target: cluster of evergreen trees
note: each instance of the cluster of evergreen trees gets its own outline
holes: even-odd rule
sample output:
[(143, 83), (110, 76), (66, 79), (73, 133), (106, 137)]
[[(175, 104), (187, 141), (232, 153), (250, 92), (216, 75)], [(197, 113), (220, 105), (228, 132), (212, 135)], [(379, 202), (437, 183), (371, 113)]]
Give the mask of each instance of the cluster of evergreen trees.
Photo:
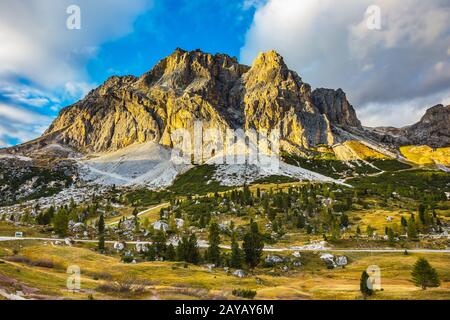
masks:
[(198, 240), (194, 233), (182, 235), (176, 248), (171, 244), (167, 244), (167, 233), (161, 230), (156, 231), (152, 236), (152, 243), (146, 252), (142, 253), (144, 258), (149, 261), (159, 260), (176, 261), (184, 261), (188, 263), (197, 264), (205, 262), (213, 264), (217, 267), (222, 266), (226, 266), (234, 268), (242, 268), (245, 266), (252, 268), (256, 267), (260, 262), (264, 246), (264, 237), (260, 232), (256, 222), (251, 221), (247, 231), (244, 235), (243, 239), (242, 248), (241, 248), (237, 239), (236, 232), (233, 231), (231, 245), (231, 249), (230, 253), (225, 253), (221, 246), (221, 238), (219, 225), (214, 221), (210, 223), (208, 230), (208, 246), (202, 255), (198, 246)]

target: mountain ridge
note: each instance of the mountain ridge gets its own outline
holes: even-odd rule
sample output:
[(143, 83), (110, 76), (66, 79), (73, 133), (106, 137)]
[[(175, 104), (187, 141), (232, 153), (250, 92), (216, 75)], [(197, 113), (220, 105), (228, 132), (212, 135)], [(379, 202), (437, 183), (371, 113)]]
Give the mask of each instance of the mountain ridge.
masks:
[(404, 128), (389, 128), (385, 127), (371, 128), (363, 127), (345, 93), (341, 88), (337, 89), (318, 88), (314, 90), (296, 72), (289, 69), (281, 55), (274, 51), (259, 54), (251, 66), (239, 64), (237, 59), (224, 54), (208, 54), (200, 50), (188, 51), (177, 48), (172, 54), (162, 59), (151, 69), (139, 77), (130, 75), (109, 77), (103, 84), (92, 90), (81, 100), (62, 109), (57, 117), (41, 137), (21, 145), (2, 150), (1, 152), (26, 155), (43, 154), (39, 151), (55, 144), (65, 146), (52, 155), (65, 157), (76, 152), (78, 156), (117, 151), (132, 145), (153, 142), (172, 149), (174, 142), (171, 136), (176, 129), (187, 129), (192, 135), (195, 121), (201, 120), (204, 129), (215, 128), (222, 132), (239, 129), (261, 132), (279, 131), (281, 151), (305, 157), (310, 157), (325, 152), (335, 152), (337, 156), (350, 155), (350, 159), (360, 157), (353, 141), (361, 141), (359, 149), (368, 147), (384, 156), (392, 158), (396, 152), (400, 156), (399, 147), (406, 145), (428, 145), (434, 148), (450, 145), (449, 123), (450, 119), (450, 106), (437, 105), (429, 109), (418, 123)]

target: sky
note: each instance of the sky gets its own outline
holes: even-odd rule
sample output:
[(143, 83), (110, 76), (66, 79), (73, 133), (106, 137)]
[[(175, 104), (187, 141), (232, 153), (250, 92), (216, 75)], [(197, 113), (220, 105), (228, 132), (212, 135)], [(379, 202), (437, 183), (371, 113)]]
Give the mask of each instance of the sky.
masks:
[[(363, 124), (369, 126), (404, 126), (418, 121), (427, 108), (439, 103), (450, 104), (450, 2), (446, 0), (304, 0), (80, 0), (0, 0), (0, 147), (15, 145), (40, 136), (57, 115), (60, 109), (77, 101), (112, 75), (140, 75), (151, 69), (156, 62), (173, 52), (178, 47), (188, 50), (200, 49), (212, 53), (225, 53), (238, 58), (240, 62), (250, 65), (259, 52), (274, 49), (284, 56), (286, 64), (314, 87), (343, 88)], [(79, 10), (79, 18), (73, 10), (74, 4)]]

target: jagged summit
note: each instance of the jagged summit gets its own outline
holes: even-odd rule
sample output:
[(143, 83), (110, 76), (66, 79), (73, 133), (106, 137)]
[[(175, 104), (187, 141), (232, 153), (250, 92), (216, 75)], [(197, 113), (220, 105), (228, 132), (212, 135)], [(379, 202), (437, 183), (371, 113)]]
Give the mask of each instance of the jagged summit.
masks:
[[(333, 145), (334, 139), (331, 127), (335, 125), (357, 125), (360, 121), (347, 119), (355, 114), (353, 108), (346, 100), (345, 95), (329, 93), (326, 99), (320, 99), (312, 95), (310, 86), (302, 81), (299, 75), (287, 67), (282, 56), (274, 51), (259, 54), (251, 67), (237, 63), (237, 59), (224, 54), (209, 54), (199, 50), (187, 51), (178, 48), (170, 55), (160, 61), (148, 72), (139, 77), (131, 76), (111, 77), (80, 101), (62, 110), (59, 115), (39, 141), (43, 144), (56, 142), (69, 146), (80, 152), (87, 153), (118, 150), (137, 142), (141, 143), (152, 141), (167, 146), (172, 146), (171, 132), (179, 128), (192, 129), (194, 121), (200, 119), (206, 127), (218, 128), (224, 131), (228, 128), (237, 128), (263, 130), (267, 131), (280, 130), (282, 137), (282, 146), (291, 152), (301, 153), (318, 145)], [(342, 112), (346, 114), (341, 117), (336, 115)], [(326, 101), (329, 105), (321, 106)]]

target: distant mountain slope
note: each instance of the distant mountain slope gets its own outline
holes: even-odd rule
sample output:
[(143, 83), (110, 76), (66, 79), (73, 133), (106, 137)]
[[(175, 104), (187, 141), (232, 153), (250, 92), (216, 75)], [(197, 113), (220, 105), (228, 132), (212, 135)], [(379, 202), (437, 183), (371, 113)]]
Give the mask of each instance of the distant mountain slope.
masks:
[(381, 141), (395, 143), (398, 145), (426, 145), (435, 148), (445, 147), (450, 146), (450, 105), (444, 106), (440, 104), (428, 109), (420, 121), (413, 125), (398, 129), (399, 128), (385, 127), (374, 128), (374, 130), (379, 136)]

